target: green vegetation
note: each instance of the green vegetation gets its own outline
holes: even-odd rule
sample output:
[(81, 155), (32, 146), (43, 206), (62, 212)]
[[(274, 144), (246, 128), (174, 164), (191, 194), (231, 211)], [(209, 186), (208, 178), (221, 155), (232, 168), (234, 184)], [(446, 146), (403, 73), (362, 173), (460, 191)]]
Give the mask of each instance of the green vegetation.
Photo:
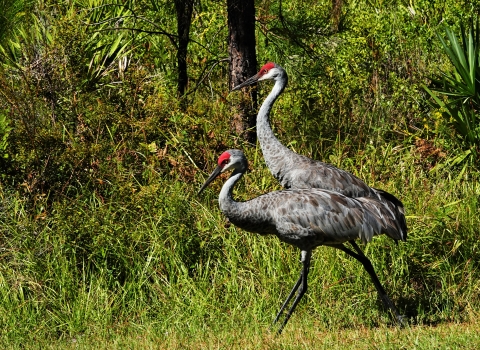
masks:
[[(259, 148), (246, 144), (229, 130), (235, 94), (228, 94), (225, 3), (216, 1), (196, 1), (187, 63), (190, 83), (185, 97), (176, 97), (175, 12), (173, 2), (157, 0), (71, 0), (41, 0), (32, 5), (22, 1), (3, 23), (15, 23), (0, 39), (0, 348), (103, 348), (121, 347), (130, 348), (341, 348), (358, 342), (358, 348), (479, 348), (478, 317), (480, 310), (479, 175), (478, 153), (462, 163), (464, 153), (478, 146), (455, 127), (455, 115), (445, 116), (446, 101), (435, 106), (423, 86), (435, 91), (430, 80), (454, 77), (455, 68), (444, 50), (460, 35), (462, 22), (474, 18), (479, 8), (478, 2), (438, 1), (346, 1), (337, 22), (330, 19), (331, 1), (281, 1), (267, 0), (257, 1), (257, 49), (259, 62), (276, 61), (289, 72), (289, 86), (274, 108), (272, 121), (279, 138), (297, 152), (326, 161), (351, 171), (369, 184), (397, 195), (405, 204), (409, 229), (409, 242), (397, 244), (381, 236), (364, 248), (389, 294), (411, 323), (406, 329), (397, 330), (379, 302), (374, 288), (359, 263), (330, 248), (319, 248), (314, 252), (309, 291), (279, 339), (267, 329), (298, 274), (299, 252), (273, 238), (258, 237), (230, 226), (219, 212), (216, 200), (222, 181), (218, 181), (200, 198), (195, 194), (222, 150), (235, 147), (244, 149), (252, 167), (236, 191), (237, 198), (243, 200), (280, 188), (264, 164)], [(259, 92), (261, 101), (271, 88), (265, 83)], [(477, 107), (468, 111), (478, 124)]]
[(479, 28), (477, 23), (476, 28), (472, 26), (469, 30), (467, 36), (464, 27), (461, 28), (461, 44), (455, 35), (451, 30), (447, 28), (446, 33), (450, 43), (447, 43), (441, 36), (440, 38), (443, 47), (450, 60), (455, 68), (454, 73), (444, 74), (442, 81), (435, 81), (440, 86), (435, 89), (438, 93), (450, 97), (450, 100), (442, 101), (426, 87), (426, 89), (434, 99), (436, 107), (445, 109), (444, 116), (448, 120), (452, 119), (452, 124), (459, 137), (459, 143), (467, 148), (465, 155), (460, 155), (463, 159), (467, 156), (475, 162), (478, 162), (478, 148), (480, 141), (480, 126), (478, 122), (477, 112), (480, 106), (480, 94), (479, 90), (480, 86), (480, 66), (479, 61), (480, 45)]

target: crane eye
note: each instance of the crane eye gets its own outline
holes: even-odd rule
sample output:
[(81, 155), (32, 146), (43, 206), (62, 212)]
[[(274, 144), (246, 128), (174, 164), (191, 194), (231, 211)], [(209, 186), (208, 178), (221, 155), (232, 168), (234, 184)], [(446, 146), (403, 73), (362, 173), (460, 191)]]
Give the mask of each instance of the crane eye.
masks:
[(267, 72), (266, 68), (265, 70), (264, 68), (263, 73), (266, 74)]
[(226, 159), (222, 161), (222, 164), (225, 165), (229, 163), (229, 159)]

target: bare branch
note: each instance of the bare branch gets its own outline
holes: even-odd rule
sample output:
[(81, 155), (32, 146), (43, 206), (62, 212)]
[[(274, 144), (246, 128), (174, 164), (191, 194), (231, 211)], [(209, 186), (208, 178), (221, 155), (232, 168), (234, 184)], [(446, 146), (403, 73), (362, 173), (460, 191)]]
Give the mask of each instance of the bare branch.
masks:
[(183, 97), (184, 97), (196, 91), (206, 78), (209, 77), (212, 71), (215, 67), (217, 65), (223, 62), (228, 62), (231, 60), (228, 58), (224, 58), (213, 62), (213, 64), (207, 74), (204, 74), (204, 73), (208, 67), (208, 62), (204, 68), (201, 75), (203, 75), (199, 81), (192, 90), (189, 91), (185, 93)]

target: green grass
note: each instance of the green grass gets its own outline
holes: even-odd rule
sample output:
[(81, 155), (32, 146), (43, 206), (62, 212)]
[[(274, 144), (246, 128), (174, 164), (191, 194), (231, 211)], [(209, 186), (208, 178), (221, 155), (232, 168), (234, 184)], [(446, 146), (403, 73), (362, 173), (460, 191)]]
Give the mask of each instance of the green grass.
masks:
[[(409, 228), (409, 240), (396, 245), (383, 235), (364, 247), (386, 289), (402, 313), (408, 316), (410, 327), (398, 331), (378, 300), (374, 286), (358, 262), (331, 248), (321, 247), (315, 250), (311, 267), (309, 291), (279, 339), (268, 331), (272, 319), (297, 278), (300, 268), (298, 251), (272, 237), (262, 237), (245, 232), (228, 225), (218, 209), (216, 201), (220, 180), (200, 198), (195, 194), (204, 176), (197, 173), (197, 180), (190, 183), (176, 181), (172, 186), (160, 178), (158, 186), (146, 186), (126, 200), (103, 202), (94, 197), (59, 203), (43, 218), (31, 217), (21, 199), (10, 193), (3, 193), (1, 218), (2, 242), (0, 277), (0, 334), (4, 347), (92, 347), (97, 345), (126, 347), (197, 348), (227, 347), (242, 348), (294, 348), (300, 343), (307, 348), (347, 346), (359, 341), (359, 348), (427, 348), (435, 338), (435, 348), (448, 348), (449, 344), (474, 348), (480, 339), (473, 331), (480, 304), (479, 245), (477, 241), (479, 222), (477, 199), (480, 189), (476, 173), (473, 169), (460, 176), (451, 176), (451, 170), (425, 171), (421, 160), (413, 149), (406, 148), (396, 153), (387, 147), (370, 150), (370, 155), (360, 154), (358, 159), (345, 159), (344, 163), (362, 164), (357, 173), (367, 181), (379, 159), (383, 164), (375, 178), (385, 180), (370, 183), (397, 194), (405, 203)], [(263, 191), (254, 185), (273, 186), (271, 177), (258, 159), (237, 190), (237, 197), (246, 199)], [(248, 149), (249, 156), (253, 161), (258, 150)]]
[(475, 349), (480, 346), (480, 336), (478, 332), (478, 323), (451, 323), (434, 326), (416, 326), (399, 329), (392, 327), (381, 326), (374, 328), (359, 327), (351, 329), (326, 329), (314, 324), (305, 324), (313, 319), (309, 317), (304, 322), (292, 321), (288, 329), (281, 336), (277, 336), (273, 333), (256, 327), (254, 323), (239, 323), (226, 325), (220, 329), (214, 329), (206, 327), (194, 334), (186, 334), (179, 332), (164, 332), (158, 329), (155, 324), (148, 325), (125, 324), (115, 327), (110, 327), (106, 329), (96, 329), (73, 336), (65, 336), (52, 342), (41, 338), (36, 342), (32, 342), (14, 345), (8, 343), (4, 343), (5, 348), (42, 349), (222, 349), (226, 348), (239, 349), (377, 349)]

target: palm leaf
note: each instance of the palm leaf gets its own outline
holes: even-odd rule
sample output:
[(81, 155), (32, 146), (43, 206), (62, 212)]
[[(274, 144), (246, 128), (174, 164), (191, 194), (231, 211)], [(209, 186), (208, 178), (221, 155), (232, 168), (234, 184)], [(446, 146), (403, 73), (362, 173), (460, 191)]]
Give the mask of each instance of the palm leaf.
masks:
[[(478, 124), (478, 119), (477, 112), (480, 108), (480, 76), (479, 53), (480, 47), (479, 43), (480, 37), (480, 28), (479, 30), (478, 20), (476, 26), (472, 25), (467, 31), (462, 24), (460, 32), (460, 41), (450, 28), (445, 28), (446, 38), (439, 35), (438, 36), (445, 53), (455, 69), (450, 73), (441, 72), (441, 79), (431, 79), (436, 86), (432, 88), (422, 86), (433, 99), (432, 105), (445, 111), (444, 115), (447, 119), (447, 123), (453, 126), (460, 138), (462, 144), (471, 151), (467, 154), (471, 154), (475, 157), (477, 148), (480, 143), (480, 128)], [(445, 100), (440, 99), (439, 95), (447, 96)]]

